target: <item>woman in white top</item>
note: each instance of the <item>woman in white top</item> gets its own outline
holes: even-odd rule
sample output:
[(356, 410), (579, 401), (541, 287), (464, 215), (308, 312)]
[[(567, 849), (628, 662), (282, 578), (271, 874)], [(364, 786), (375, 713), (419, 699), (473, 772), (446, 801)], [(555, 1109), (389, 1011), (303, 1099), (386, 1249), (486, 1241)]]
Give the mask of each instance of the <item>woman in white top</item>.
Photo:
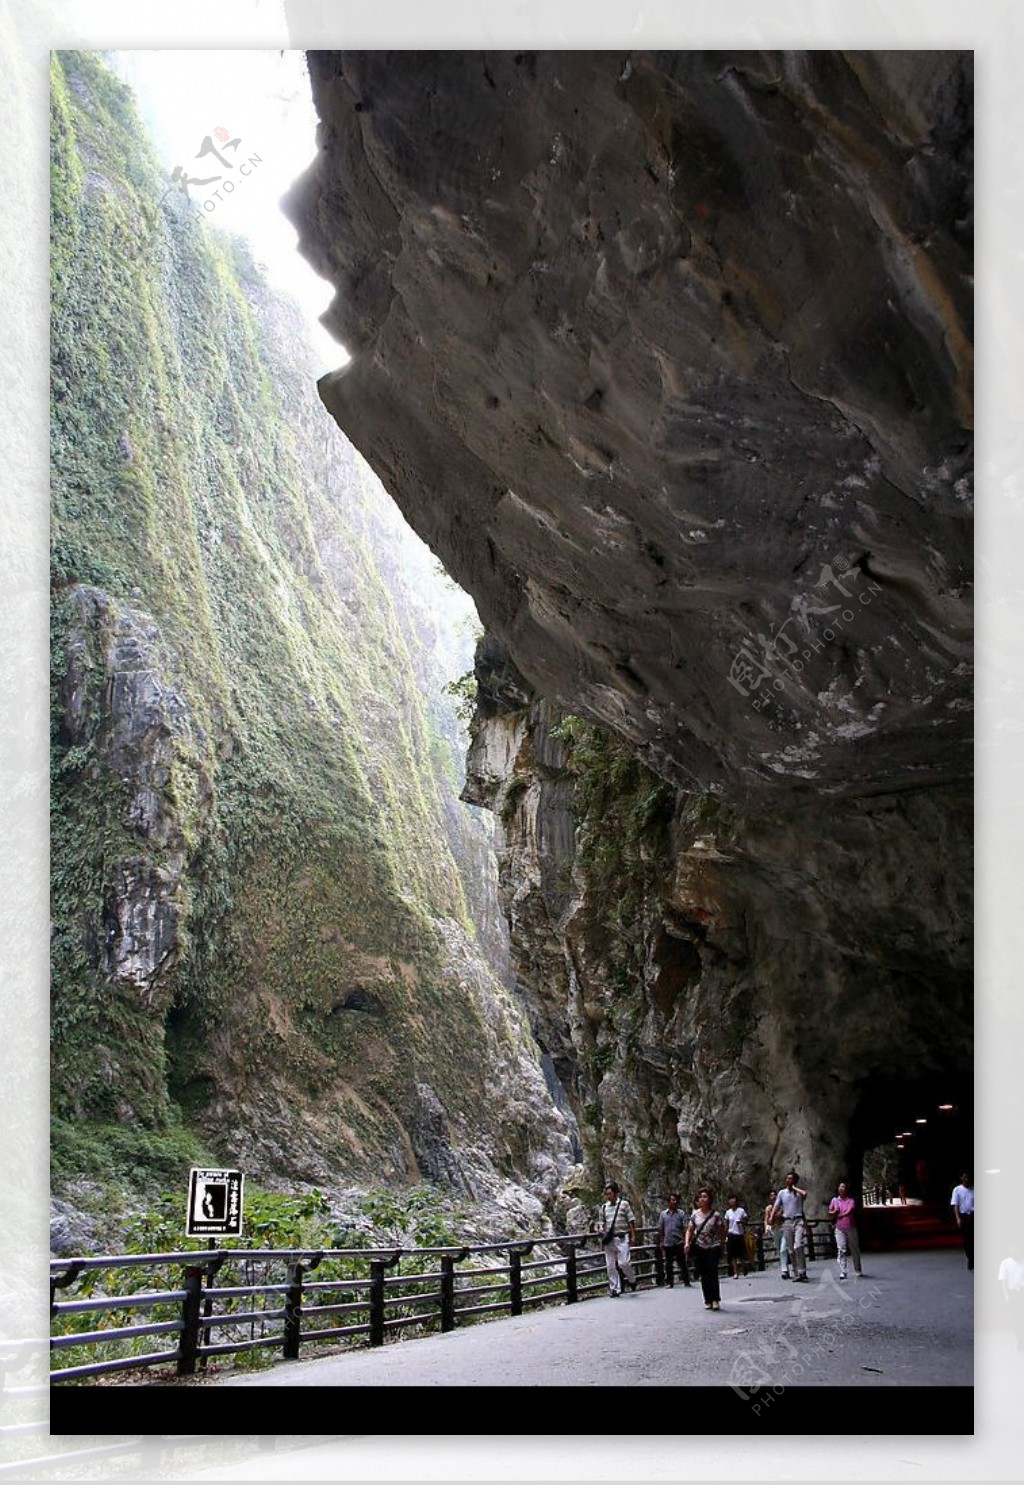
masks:
[(727, 1225), (726, 1252), (730, 1274), (737, 1281), (741, 1276), (741, 1267), (745, 1274), (747, 1269), (745, 1232), (749, 1213), (740, 1205), (738, 1194), (729, 1194), (728, 1202), (724, 1215)]

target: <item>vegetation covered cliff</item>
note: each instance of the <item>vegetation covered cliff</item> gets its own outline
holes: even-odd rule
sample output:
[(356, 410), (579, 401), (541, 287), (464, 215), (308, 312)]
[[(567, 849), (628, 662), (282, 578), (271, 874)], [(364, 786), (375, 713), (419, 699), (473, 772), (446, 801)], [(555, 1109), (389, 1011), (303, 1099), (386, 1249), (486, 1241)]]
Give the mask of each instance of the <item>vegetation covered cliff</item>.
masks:
[(90, 1164), (89, 1150), (127, 1148), (139, 1167), (171, 1175), (202, 1149), (268, 1182), (433, 1181), (535, 1216), (569, 1161), (566, 1126), (551, 1101), (528, 1026), (494, 968), (499, 942), (487, 920), (487, 837), (458, 801), (457, 728), (443, 684), (459, 670), (460, 639), (430, 583), (437, 581), (371, 474), (320, 408), (298, 312), (271, 292), (244, 244), (213, 231), (156, 170), (129, 92), (94, 55), (60, 54), (52, 69), (52, 797), (54, 1174), (59, 1189)]

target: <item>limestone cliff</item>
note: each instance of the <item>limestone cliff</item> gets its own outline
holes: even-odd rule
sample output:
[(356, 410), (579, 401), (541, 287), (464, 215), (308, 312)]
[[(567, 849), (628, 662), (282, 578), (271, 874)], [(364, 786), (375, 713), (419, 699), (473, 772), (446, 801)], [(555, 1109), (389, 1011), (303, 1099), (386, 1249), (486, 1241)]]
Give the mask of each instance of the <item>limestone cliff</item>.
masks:
[(191, 1131), (210, 1150), (268, 1184), (434, 1181), (456, 1192), (508, 1203), (510, 1221), (535, 1222), (570, 1161), (569, 1126), (550, 1098), (538, 1051), (472, 911), (486, 900), (488, 840), (459, 800), (455, 718), (444, 690), (460, 641), (427, 552), (421, 555), (376, 481), (321, 410), (298, 312), (271, 291), (243, 245), (211, 230), (155, 170), (128, 92), (94, 56), (64, 55), (53, 71), (53, 993), (55, 1169), (63, 1180), (90, 1122), (140, 1132), (138, 1166), (146, 1167), (149, 1134)]
[[(946, 1087), (970, 1101), (971, 58), (961, 53), (323, 53), (309, 56), (320, 125), (318, 158), (290, 200), (306, 255), (338, 288), (329, 319), (353, 361), (321, 382), (321, 395), (415, 526), (474, 597), (494, 643), (484, 653), (470, 797), (495, 803), (509, 832), (504, 875), (517, 963), (538, 1032), (573, 1094), (592, 1158), (620, 1163), (637, 1192), (677, 1175), (749, 1182), (748, 1197), (793, 1160), (813, 1183), (857, 1173), (860, 1153)], [(565, 754), (562, 713), (588, 719), (626, 747), (588, 732), (584, 759)]]
[[(628, 746), (531, 696), (520, 677), (515, 695), (508, 662), (488, 644), (477, 658), (481, 697), (469, 762), (467, 797), (496, 809), (506, 834), (500, 869), (517, 973), (542, 1045), (548, 1047), (578, 1114), (590, 1171), (618, 1170), (651, 1205), (667, 1190), (707, 1179), (757, 1195), (794, 1160), (822, 1194), (842, 1172), (859, 1171), (864, 1151), (892, 1137), (894, 1121), (950, 1098), (970, 1104), (971, 986), (970, 796), (951, 787), (811, 805), (789, 804), (759, 816), (739, 811), (710, 796), (677, 791), (639, 765)], [(933, 1196), (948, 1174), (933, 1157), (914, 1189)]]

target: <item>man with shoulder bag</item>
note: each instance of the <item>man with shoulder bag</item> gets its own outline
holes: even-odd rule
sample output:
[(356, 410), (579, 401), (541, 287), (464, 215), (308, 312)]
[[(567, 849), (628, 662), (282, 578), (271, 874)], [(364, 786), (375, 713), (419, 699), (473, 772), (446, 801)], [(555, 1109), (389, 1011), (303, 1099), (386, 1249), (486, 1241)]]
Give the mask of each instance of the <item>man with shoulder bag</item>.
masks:
[(609, 1181), (604, 1190), (604, 1201), (599, 1210), (599, 1227), (606, 1260), (610, 1297), (619, 1297), (624, 1283), (632, 1292), (637, 1290), (635, 1271), (630, 1260), (630, 1245), (636, 1243), (636, 1231), (634, 1214), (629, 1202), (621, 1194), (617, 1183)]

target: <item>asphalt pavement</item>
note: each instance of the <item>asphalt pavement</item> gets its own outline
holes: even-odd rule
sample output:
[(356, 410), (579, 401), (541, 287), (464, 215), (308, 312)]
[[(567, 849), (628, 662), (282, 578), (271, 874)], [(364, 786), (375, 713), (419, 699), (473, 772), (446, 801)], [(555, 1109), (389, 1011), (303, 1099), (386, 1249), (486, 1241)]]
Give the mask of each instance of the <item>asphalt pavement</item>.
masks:
[(855, 1387), (868, 1390), (906, 1386), (969, 1386), (973, 1379), (973, 1280), (958, 1250), (865, 1254), (865, 1277), (838, 1282), (834, 1261), (811, 1263), (807, 1285), (782, 1281), (775, 1270), (722, 1281), (722, 1308), (706, 1312), (699, 1288), (645, 1289), (612, 1300), (604, 1296), (420, 1338), (409, 1338), (380, 1347), (279, 1364), (261, 1372), (207, 1377), (201, 1385), (214, 1388), (335, 1387), (657, 1387)]

